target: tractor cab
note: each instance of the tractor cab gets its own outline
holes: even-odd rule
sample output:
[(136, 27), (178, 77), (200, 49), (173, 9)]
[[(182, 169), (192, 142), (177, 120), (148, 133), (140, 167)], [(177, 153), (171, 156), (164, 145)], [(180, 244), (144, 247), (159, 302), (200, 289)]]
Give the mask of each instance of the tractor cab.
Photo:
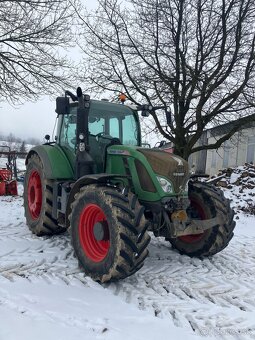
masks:
[[(88, 129), (87, 142), (85, 147), (92, 156), (92, 159), (94, 163), (92, 173), (102, 173), (105, 169), (106, 151), (109, 145), (126, 145), (141, 146), (141, 137), (139, 121), (137, 112), (127, 106), (114, 104), (104, 100), (90, 100), (88, 114)], [(78, 104), (77, 102), (75, 103), (71, 103), (68, 111), (63, 114), (59, 115), (57, 138), (57, 142), (64, 151), (72, 164), (74, 164), (79, 150), (79, 136), (77, 136)]]

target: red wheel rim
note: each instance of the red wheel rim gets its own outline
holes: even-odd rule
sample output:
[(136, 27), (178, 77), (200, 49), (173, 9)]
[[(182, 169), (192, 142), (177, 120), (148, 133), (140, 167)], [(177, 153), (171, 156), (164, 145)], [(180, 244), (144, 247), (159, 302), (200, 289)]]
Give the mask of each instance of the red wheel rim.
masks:
[(82, 248), (88, 258), (95, 262), (99, 262), (103, 260), (107, 255), (110, 247), (109, 230), (108, 223), (107, 228), (104, 239), (99, 241), (95, 238), (94, 233), (94, 225), (98, 222), (107, 222), (106, 216), (100, 207), (95, 204), (88, 204), (82, 211), (79, 222), (79, 237)]
[[(203, 233), (197, 234), (192, 234), (178, 237), (179, 240), (185, 243), (194, 243), (198, 242), (204, 237), (205, 233), (204, 231)], [(193, 200), (191, 200), (191, 204), (192, 206), (197, 212), (202, 221), (206, 219), (206, 214), (203, 208), (197, 201)]]
[(28, 206), (30, 214), (33, 220), (39, 219), (38, 218), (41, 212), (42, 204), (42, 188), (41, 179), (39, 174), (35, 169), (30, 175), (28, 182)]

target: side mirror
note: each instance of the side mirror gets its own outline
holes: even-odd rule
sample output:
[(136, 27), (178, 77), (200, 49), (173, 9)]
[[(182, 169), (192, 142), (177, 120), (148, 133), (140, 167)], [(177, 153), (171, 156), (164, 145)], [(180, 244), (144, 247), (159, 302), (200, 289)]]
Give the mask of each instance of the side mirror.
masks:
[(154, 108), (150, 105), (146, 104), (142, 105), (140, 105), (137, 110), (139, 111), (143, 111), (141, 113), (142, 116), (147, 117), (148, 117), (153, 109)]
[(144, 117), (149, 117), (149, 116), (151, 112), (151, 111), (146, 110), (142, 110), (141, 116), (142, 115)]
[[(147, 117), (153, 112), (154, 112), (159, 109), (164, 109), (167, 107), (163, 106), (154, 106), (147, 104), (143, 104), (145, 105), (138, 105), (137, 110), (138, 111), (142, 111), (141, 114), (143, 117)], [(169, 117), (168, 118), (169, 120)]]
[(67, 97), (57, 97), (56, 100), (56, 113), (60, 115), (69, 114), (70, 112), (69, 98)]

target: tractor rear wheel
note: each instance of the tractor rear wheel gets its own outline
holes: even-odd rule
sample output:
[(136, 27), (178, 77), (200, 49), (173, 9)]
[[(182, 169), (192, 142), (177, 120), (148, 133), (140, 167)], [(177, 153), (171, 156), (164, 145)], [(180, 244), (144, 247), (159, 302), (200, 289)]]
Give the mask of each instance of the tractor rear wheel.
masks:
[(174, 248), (178, 250), (181, 254), (185, 254), (192, 257), (194, 256), (199, 257), (205, 257), (216, 254), (226, 247), (233, 236), (233, 231), (235, 227), (235, 223), (233, 219), (234, 215), (234, 211), (230, 207), (230, 202), (224, 196), (222, 191), (214, 186), (209, 185), (205, 183), (198, 182), (190, 184), (189, 193), (189, 197), (191, 204), (193, 218), (200, 219), (208, 219), (213, 218), (217, 215), (221, 216), (221, 220), (219, 224), (211, 228), (206, 230), (202, 233), (195, 235), (189, 235), (168, 239)]
[(69, 215), (72, 243), (77, 257), (81, 266), (87, 275), (100, 282), (122, 279), (133, 274), (141, 268), (148, 253), (147, 247), (150, 241), (150, 238), (147, 232), (148, 222), (146, 222), (144, 215), (144, 209), (139, 203), (136, 196), (131, 193), (125, 195), (113, 188), (104, 186), (90, 185), (81, 188), (79, 192), (75, 195), (75, 199), (71, 207), (71, 214)]
[(59, 233), (65, 231), (65, 229), (60, 227), (57, 222), (52, 216), (53, 192), (52, 185), (52, 181), (46, 179), (44, 174), (43, 167), (42, 163), (39, 157), (34, 153), (28, 160), (25, 179), (24, 182), (24, 195), (23, 193), (24, 201), (25, 215), (29, 229), (35, 234), (39, 236), (46, 235), (51, 235)]

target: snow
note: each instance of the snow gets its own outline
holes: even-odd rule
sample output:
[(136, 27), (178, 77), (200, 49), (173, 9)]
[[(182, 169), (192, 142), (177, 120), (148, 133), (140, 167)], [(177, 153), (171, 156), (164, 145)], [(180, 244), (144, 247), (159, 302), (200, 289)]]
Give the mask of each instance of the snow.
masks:
[(239, 179), (240, 178), (240, 174), (232, 173), (230, 179), (230, 183), (232, 184), (236, 182), (238, 178)]
[[(89, 339), (141, 339), (147, 332), (148, 323), (150, 326), (149, 339), (156, 339), (158, 335), (158, 329), (160, 328), (162, 332), (169, 332), (170, 326), (162, 320), (157, 319), (140, 311), (134, 306), (127, 304), (102, 287), (88, 281), (87, 279), (86, 285), (80, 283), (80, 281), (71, 280), (68, 286), (62, 280), (48, 283), (40, 279), (29, 282), (20, 278), (10, 284), (8, 280), (2, 280), (0, 292), (2, 305), (0, 308), (1, 322), (6, 326), (1, 327), (0, 334), (5, 339), (18, 339), (31, 339), (74, 339), (78, 338)], [(185, 333), (177, 330), (175, 333), (177, 337)], [(15, 329), (13, 329), (13, 322), (15, 319)], [(3, 314), (5, 322), (3, 322), (2, 316)]]
[(238, 212), (235, 217), (237, 223), (234, 237), (225, 249), (211, 258), (202, 260), (181, 255), (172, 249), (169, 243), (162, 238), (153, 237), (149, 246), (150, 254), (143, 268), (134, 275), (122, 281), (100, 285), (84, 275), (78, 265), (71, 246), (68, 234), (50, 237), (37, 237), (28, 230), (25, 222), (22, 196), (23, 188), (19, 183), (19, 197), (0, 196), (0, 340), (42, 340), (109, 339), (113, 340), (204, 339), (255, 339), (255, 216), (244, 212), (236, 207), (247, 204), (246, 199), (255, 200), (255, 196), (247, 195), (255, 189), (246, 189), (240, 194), (238, 187), (233, 186), (231, 190), (224, 189), (225, 195), (229, 198)]
[[(73, 255), (68, 236), (64, 235), (48, 238), (40, 238), (31, 234), (25, 224), (21, 197), (0, 197), (1, 216), (0, 227), (0, 316), (1, 323), (0, 332), (0, 340), (13, 340), (46, 339), (74, 339), (78, 338), (89, 339), (130, 339), (139, 340), (144, 338), (149, 339), (157, 339), (159, 333), (166, 334), (170, 332), (178, 339), (186, 337), (193, 339), (198, 338), (189, 331), (175, 327), (172, 321), (158, 318), (148, 311), (142, 311), (134, 304), (127, 303), (110, 289), (93, 281), (84, 275), (77, 266), (77, 262)], [(19, 192), (22, 193), (22, 186), (19, 184)]]

